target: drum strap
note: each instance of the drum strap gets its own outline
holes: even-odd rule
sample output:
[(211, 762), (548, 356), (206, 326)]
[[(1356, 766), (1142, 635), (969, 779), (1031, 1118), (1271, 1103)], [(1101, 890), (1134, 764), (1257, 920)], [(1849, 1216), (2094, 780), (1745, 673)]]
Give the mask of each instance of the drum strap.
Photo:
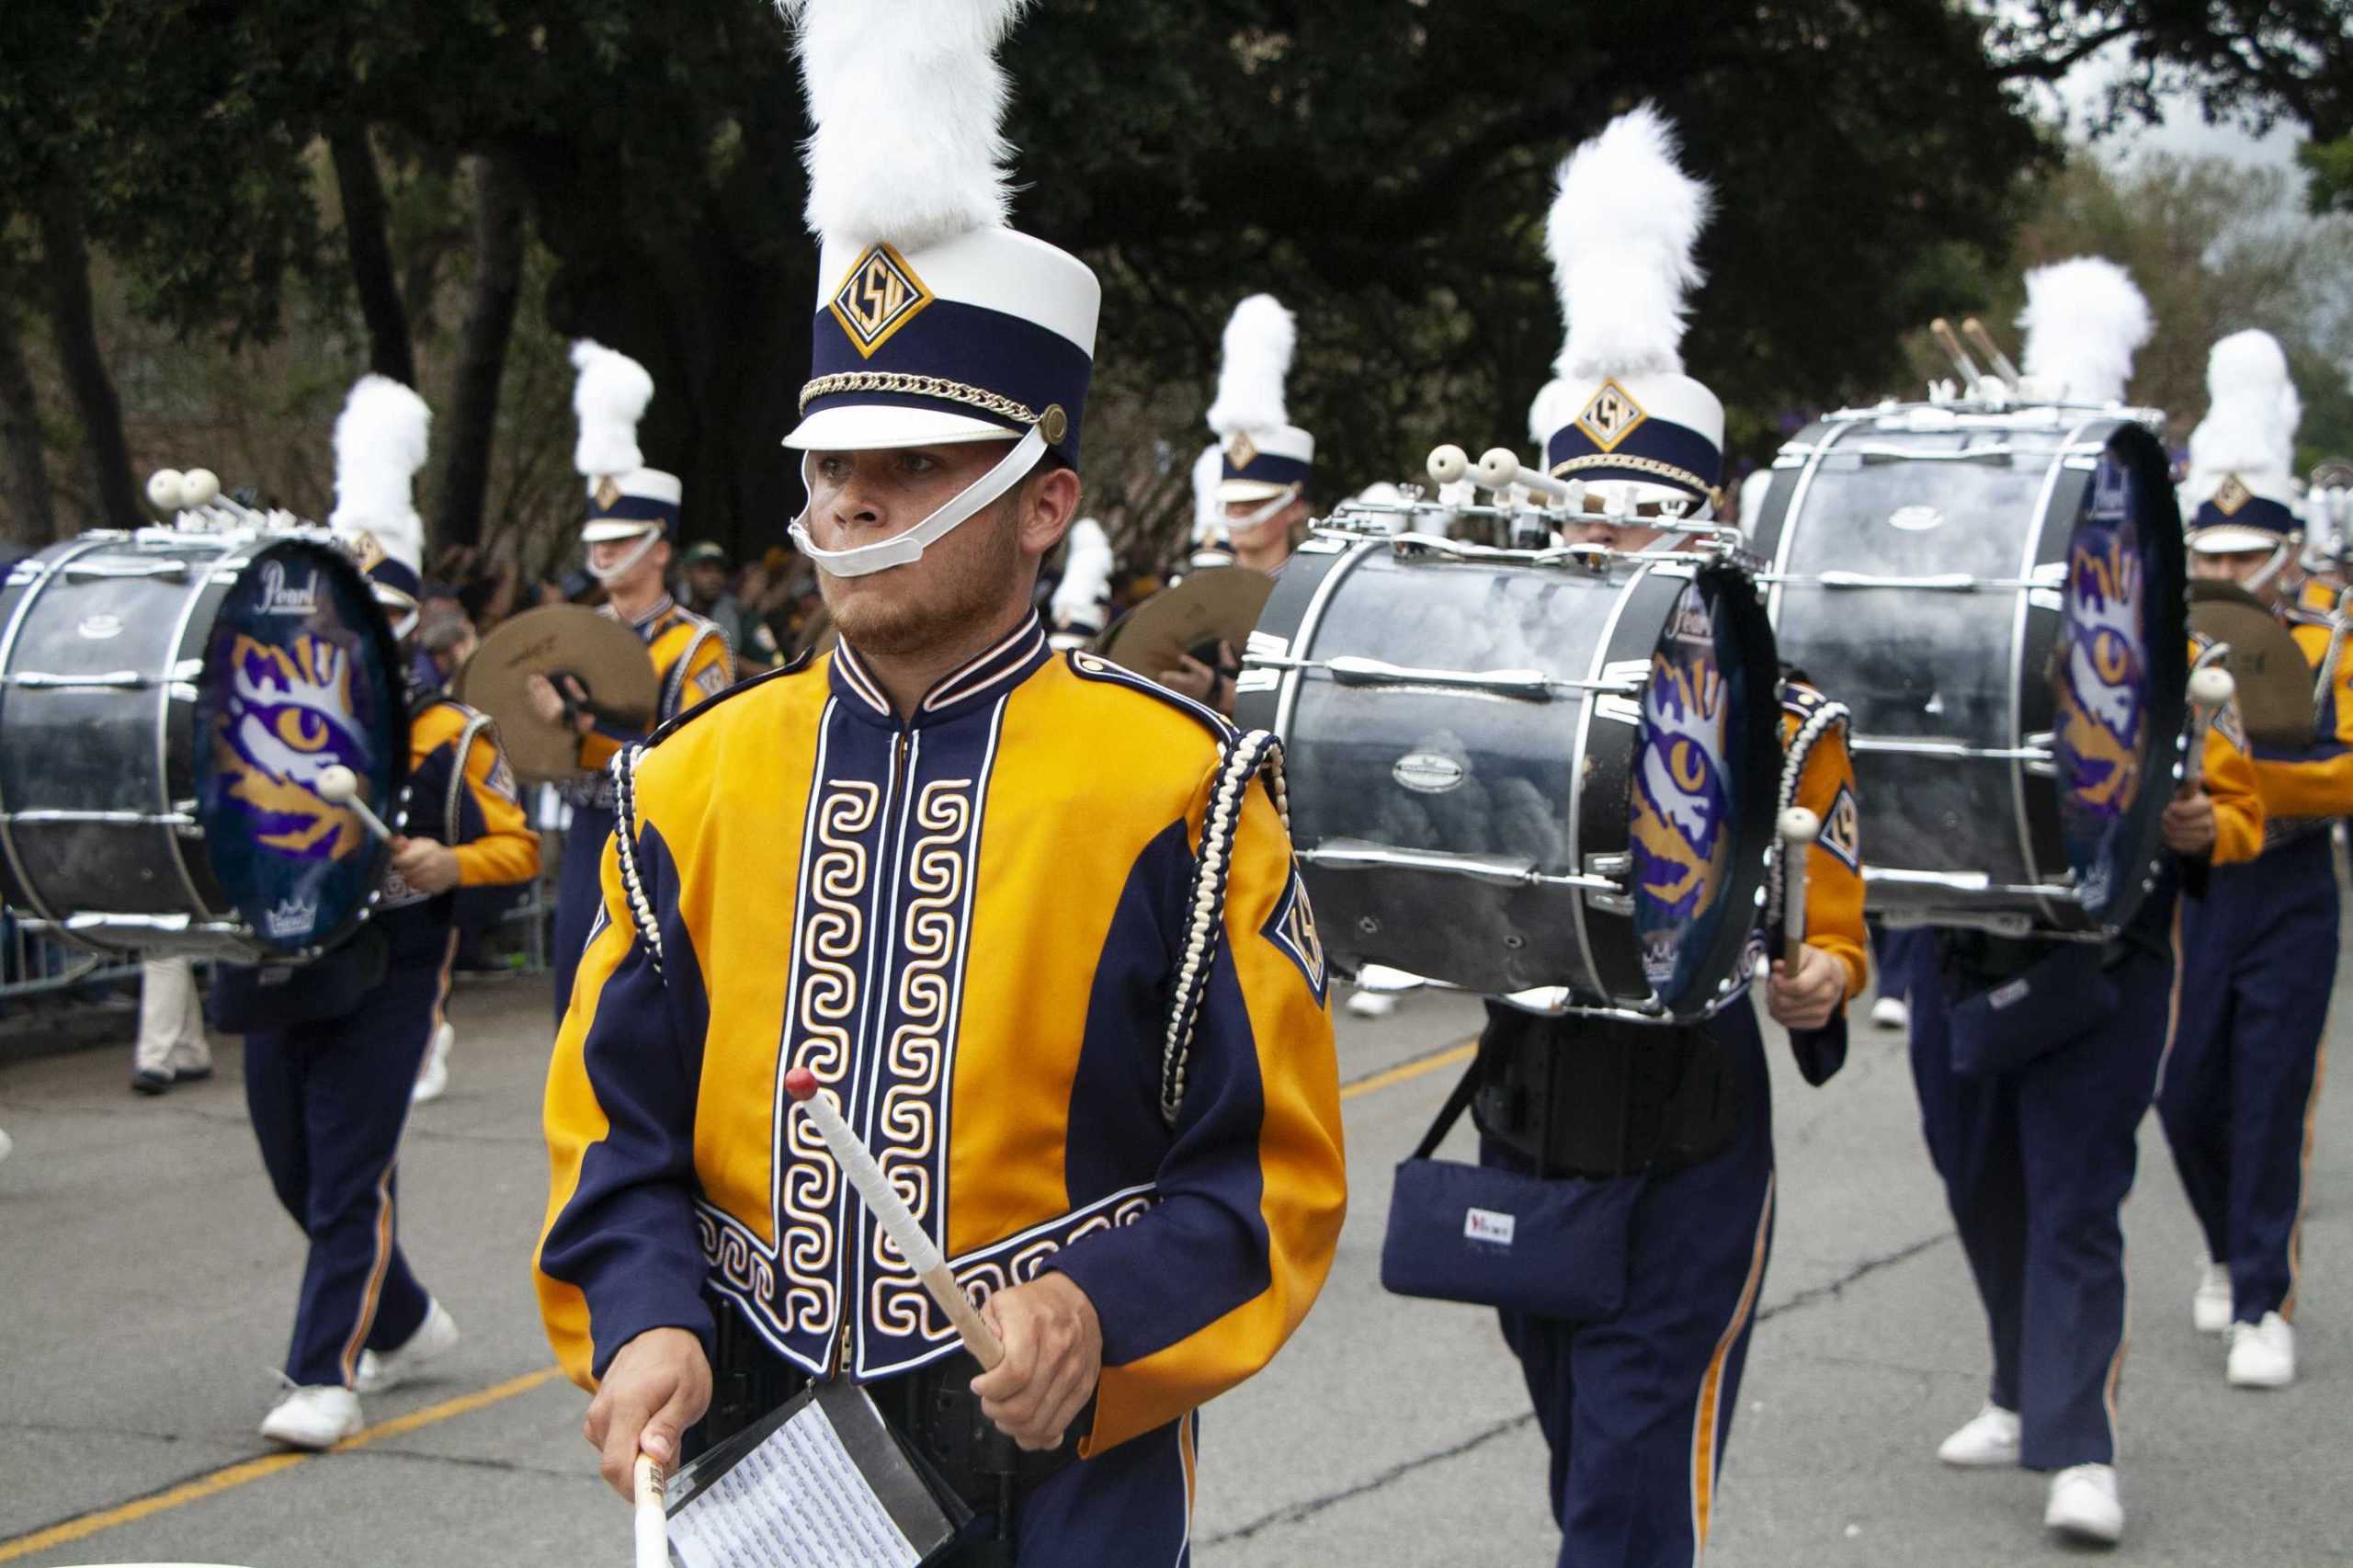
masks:
[[(1825, 699), (1812, 708), (1787, 743), (1776, 803), (1776, 815), (1795, 804), (1807, 761), (1814, 745), (1835, 728), (1844, 732), (1850, 722), (1850, 711), (1845, 705)], [(1763, 927), (1771, 932), (1783, 927), (1784, 867), (1778, 850), (1769, 859), (1768, 901)]]
[(715, 626), (707, 626), (698, 631), (679, 658), (675, 662), (664, 685), (656, 717), (657, 721), (665, 720), (676, 714), (696, 656), (704, 644), (713, 637), (722, 635)]
[(462, 820), (461, 809), (466, 798), (467, 783), (466, 765), (475, 740), (495, 722), (487, 713), (474, 713), (467, 720), (457, 739), (445, 802), (443, 824), (454, 845)]
[(1270, 731), (1250, 731), (1224, 742), (1207, 805), (1199, 849), (1188, 898), (1183, 952), (1165, 1025), (1161, 1112), (1172, 1127), (1181, 1112), (1190, 1046), (1222, 930), (1233, 850), (1249, 786), (1263, 773), (1286, 831), (1290, 827), (1281, 743)]

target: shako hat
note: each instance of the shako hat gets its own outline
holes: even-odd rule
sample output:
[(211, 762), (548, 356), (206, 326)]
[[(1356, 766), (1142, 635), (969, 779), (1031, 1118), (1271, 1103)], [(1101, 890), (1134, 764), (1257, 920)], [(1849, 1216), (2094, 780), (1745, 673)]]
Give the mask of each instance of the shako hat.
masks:
[(1076, 466), (1100, 304), (1100, 283), (1078, 258), (1008, 227), (1010, 147), (1000, 129), (1010, 84), (995, 53), (1025, 7), (1025, 0), (789, 0), (814, 131), (807, 147), (809, 224), (821, 244), (811, 376), (800, 393), (801, 421), (783, 442), (802, 451), (873, 449), (1017, 438), (1015, 450), (961, 496), (902, 534), (849, 551), (822, 551), (796, 520), (795, 541), (829, 574), (855, 576), (915, 561), (926, 546), (1026, 477), (1045, 451)]
[(1616, 514), (1645, 503), (1686, 503), (1686, 517), (1712, 516), (1721, 483), (1724, 415), (1717, 395), (1684, 370), (1680, 354), (1688, 290), (1701, 279), (1694, 251), (1712, 202), (1708, 187), (1679, 167), (1675, 130), (1654, 107), (1645, 103), (1614, 119), (1563, 160), (1547, 226), (1547, 242), (1568, 332), (1552, 381), (1530, 405), (1531, 437), (1542, 445), (1544, 468), (1555, 477), (1584, 482)]
[(1288, 499), (1303, 492), (1312, 472), (1314, 446), (1313, 435), (1289, 422), (1285, 387), (1296, 348), (1296, 317), (1271, 294), (1260, 293), (1242, 300), (1224, 327), (1218, 392), (1207, 417), (1221, 451), (1221, 473), (1216, 494), (1219, 504)]
[(2283, 548), (2302, 530), (2295, 510), (2299, 497), (2293, 475), (2294, 436), (2301, 417), (2301, 404), (2282, 347), (2268, 332), (2247, 329), (2222, 338), (2211, 348), (2208, 369), (2209, 411), (2190, 436), (2188, 471), (2181, 494), (2190, 548), (2203, 552), (2222, 553)]
[(353, 384), (333, 430), (336, 503), (328, 525), (369, 578), (377, 600), (392, 612), (397, 636), (412, 630), (422, 593), (423, 523), (414, 505), (414, 482), (427, 456), (430, 410), (413, 388), (372, 372)]

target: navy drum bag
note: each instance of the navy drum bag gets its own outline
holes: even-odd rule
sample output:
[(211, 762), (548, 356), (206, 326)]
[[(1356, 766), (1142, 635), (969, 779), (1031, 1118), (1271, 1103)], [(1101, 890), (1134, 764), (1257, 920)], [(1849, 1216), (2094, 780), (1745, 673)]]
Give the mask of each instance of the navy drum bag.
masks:
[(1625, 1303), (1630, 1216), (1646, 1184), (1638, 1178), (1548, 1180), (1534, 1173), (1432, 1158), (1434, 1152), (1473, 1097), (1480, 1068), (1474, 1061), (1411, 1157), (1396, 1166), (1381, 1264), (1381, 1284), (1391, 1293), (1485, 1306), (1571, 1321), (1599, 1322), (1614, 1318)]

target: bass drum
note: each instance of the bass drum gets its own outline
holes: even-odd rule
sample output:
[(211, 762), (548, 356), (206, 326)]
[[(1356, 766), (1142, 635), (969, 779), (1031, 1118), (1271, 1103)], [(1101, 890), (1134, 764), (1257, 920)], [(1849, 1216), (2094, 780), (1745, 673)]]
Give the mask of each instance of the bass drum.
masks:
[(0, 897), (32, 926), (104, 950), (283, 961), (311, 956), (347, 936), (369, 908), (389, 856), (354, 812), (317, 795), (319, 776), (337, 764), (353, 769), (369, 801), (392, 801), (406, 779), (407, 728), (394, 641), (362, 574), (323, 534), (149, 531), (89, 533), (18, 563), (0, 588)]
[(2179, 763), (2188, 677), (2184, 543), (2164, 450), (2149, 429), (2124, 415), (2033, 408), (1989, 415), (1913, 407), (1839, 415), (1808, 428), (1780, 452), (1752, 542), (1771, 563), (1769, 601), (1782, 656), (1851, 711), (1870, 907), (1920, 923), (1979, 925), (2007, 931), (2085, 932), (2121, 927), (2154, 881), (2161, 815)]
[(1625, 557), (1607, 569), (1419, 540), (1317, 534), (1287, 566), (1245, 654), (1236, 720), (1277, 733), (1286, 747), (1292, 833), (1327, 951), (1346, 970), (1377, 963), (1495, 995), (1563, 986), (1573, 1007), (1686, 1018), (1706, 1016), (1740, 989), (1742, 952), (1757, 915), (1779, 778), (1777, 667), (1772, 640), (1752, 578), (1730, 565)]

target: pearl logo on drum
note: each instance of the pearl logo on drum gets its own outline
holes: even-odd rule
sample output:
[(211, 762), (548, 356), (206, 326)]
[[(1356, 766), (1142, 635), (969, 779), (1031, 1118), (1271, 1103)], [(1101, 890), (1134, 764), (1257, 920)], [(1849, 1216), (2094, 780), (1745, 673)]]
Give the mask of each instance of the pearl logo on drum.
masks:
[(95, 614), (82, 619), (77, 625), (76, 631), (81, 638), (90, 641), (110, 640), (119, 635), (125, 627), (120, 618), (108, 614)]
[(1897, 508), (1889, 515), (1887, 520), (1890, 527), (1907, 532), (1923, 532), (1940, 527), (1946, 519), (1939, 508), (1927, 505), (1908, 505)]
[(1466, 778), (1466, 770), (1461, 763), (1451, 757), (1434, 752), (1415, 752), (1402, 757), (1392, 768), (1392, 778), (1404, 788), (1420, 793), (1442, 793), (1459, 787)]
[(270, 560), (263, 562), (259, 570), (262, 591), (261, 611), (266, 614), (310, 616), (318, 612), (316, 575), (305, 575), (297, 585), (290, 584), (287, 568), (283, 561)]

